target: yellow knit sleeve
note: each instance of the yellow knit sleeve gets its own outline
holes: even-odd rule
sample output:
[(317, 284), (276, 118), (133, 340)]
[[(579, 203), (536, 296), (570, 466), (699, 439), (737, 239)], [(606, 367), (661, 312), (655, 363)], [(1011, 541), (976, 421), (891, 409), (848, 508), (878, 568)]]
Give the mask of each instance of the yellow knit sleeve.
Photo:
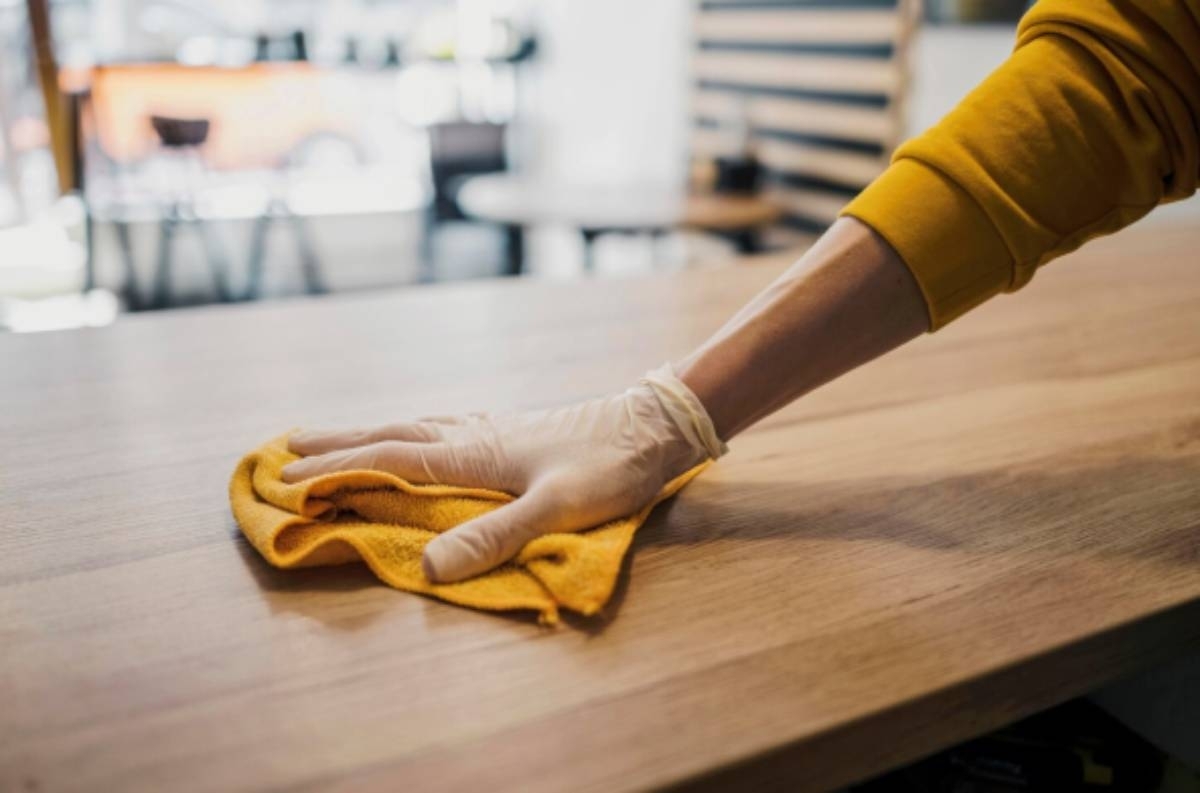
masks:
[(1027, 283), (1038, 266), (1092, 239), (1130, 224), (1161, 202), (1185, 198), (1197, 190), (1200, 162), (1200, 0), (1040, 0), (1021, 22), (1013, 55), (931, 130), (899, 147), (888, 170), (842, 211), (872, 227), (894, 247), (915, 275), (928, 304), (932, 329), (937, 329), (1001, 291), (1013, 291)]

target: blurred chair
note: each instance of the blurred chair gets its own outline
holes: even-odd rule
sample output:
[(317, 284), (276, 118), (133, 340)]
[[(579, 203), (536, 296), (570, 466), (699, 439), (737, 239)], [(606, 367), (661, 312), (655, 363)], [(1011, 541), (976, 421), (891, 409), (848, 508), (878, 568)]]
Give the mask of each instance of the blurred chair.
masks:
[(306, 290), (310, 294), (322, 294), (329, 291), (323, 276), (307, 219), (294, 211), (286, 196), (286, 175), (315, 161), (320, 161), (328, 149), (336, 150), (343, 156), (347, 155), (355, 165), (361, 165), (365, 158), (354, 141), (338, 133), (318, 133), (300, 142), (288, 152), (279, 171), (284, 175), (276, 179), (267, 205), (254, 221), (247, 266), (247, 286), (242, 299), (250, 300), (260, 298), (266, 254), (266, 244), (271, 226), (282, 223), (292, 232)]
[(909, 88), (908, 57), (911, 35), (919, 14), (919, 0), (895, 0), (864, 3), (859, 0), (830, 0), (820, 3), (797, 0), (762, 3), (701, 0), (695, 18), (695, 32), (692, 154), (696, 164), (710, 163), (718, 156), (737, 156), (728, 128), (747, 128), (752, 150), (765, 171), (763, 191), (784, 210), (780, 221), (764, 234), (766, 244), (773, 247), (807, 244), (835, 220), (840, 209), (886, 167), (891, 152), (905, 134), (904, 110)]
[[(205, 169), (201, 149), (208, 136), (210, 125), (209, 119), (181, 119), (152, 115), (150, 120), (163, 148), (175, 165), (170, 194), (163, 196), (159, 223), (160, 237), (152, 306), (158, 308), (166, 307), (172, 298), (170, 289), (173, 264), (174, 239), (181, 228), (193, 228), (200, 238), (218, 299), (226, 303), (233, 298), (229, 283), (228, 259), (212, 228), (197, 211), (197, 192), (202, 188)], [(121, 228), (121, 244), (131, 272), (133, 268), (127, 225), (119, 221)]]
[[(300, 152), (316, 137), (342, 135), (341, 122), (315, 102), (309, 108), (296, 99), (321, 92), (323, 74), (307, 64), (256, 64), (241, 68), (186, 67), (174, 64), (133, 64), (99, 67), (93, 71), (87, 112), (78, 113), (78, 125), (90, 125), (91, 142), (80, 132), (81, 146), (91, 158), (81, 170), (90, 174), (84, 193), (90, 217), (113, 225), (125, 273), (122, 293), (130, 309), (166, 307), (171, 301), (174, 240), (181, 227), (197, 230), (219, 301), (259, 297), (268, 227), (282, 219), (293, 232), (306, 290), (314, 294), (326, 291), (304, 219), (292, 212), (281, 192), (286, 186), (286, 174)], [(211, 225), (212, 220), (251, 220), (252, 225), (245, 291), (235, 292), (230, 281), (230, 263)], [(130, 231), (132, 223), (149, 220), (158, 224), (159, 238), (154, 287), (148, 299), (140, 290)], [(213, 200), (210, 193), (237, 193), (234, 199)]]
[[(471, 176), (506, 171), (509, 166), (506, 148), (507, 125), (459, 121), (432, 125), (429, 129), (430, 143), (430, 171), (433, 189), (433, 198), (428, 211), (422, 254), (422, 280), (434, 279), (436, 266), (434, 239), (440, 227), (447, 222), (473, 221), (461, 210), (456, 197), (461, 184)], [(506, 274), (520, 274), (523, 257), (523, 235), (519, 226), (503, 225), (506, 236)]]

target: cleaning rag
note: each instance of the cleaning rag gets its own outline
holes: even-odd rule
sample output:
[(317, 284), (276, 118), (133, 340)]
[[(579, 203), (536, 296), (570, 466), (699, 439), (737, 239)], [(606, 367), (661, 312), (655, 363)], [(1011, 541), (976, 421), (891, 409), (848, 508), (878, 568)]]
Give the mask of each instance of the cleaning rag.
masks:
[(284, 483), (281, 477), (282, 468), (299, 457), (288, 450), (286, 434), (245, 455), (235, 470), (229, 487), (233, 514), (245, 536), (269, 564), (282, 569), (364, 561), (379, 579), (396, 589), (433, 596), (460, 605), (495, 611), (527, 609), (536, 611), (544, 624), (557, 624), (561, 607), (586, 615), (596, 614), (609, 600), (634, 533), (642, 525), (655, 505), (675, 494), (710, 463), (701, 463), (665, 485), (654, 501), (635, 514), (583, 532), (545, 534), (530, 541), (512, 561), (474, 578), (447, 584), (432, 583), (424, 575), (421, 563), (424, 545), (437, 535), (513, 500), (510, 494), (485, 489), (411, 483), (386, 472), (367, 470), (334, 472), (296, 483)]

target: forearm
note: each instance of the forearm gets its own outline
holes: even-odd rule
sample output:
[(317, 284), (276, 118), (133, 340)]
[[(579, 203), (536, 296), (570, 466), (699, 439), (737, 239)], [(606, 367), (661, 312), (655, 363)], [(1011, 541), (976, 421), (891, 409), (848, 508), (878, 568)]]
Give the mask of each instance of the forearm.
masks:
[(720, 436), (726, 440), (783, 405), (930, 328), (938, 328), (997, 293), (1026, 284), (1036, 267), (1093, 237), (1125, 226), (1161, 201), (1190, 195), (1197, 188), (1200, 147), (1195, 120), (1200, 109), (1200, 63), (1200, 0), (1115, 0), (1085, 5), (1064, 0), (1042, 0), (1022, 23), (1017, 53), (933, 130), (902, 146), (891, 169), (848, 206), (846, 214), (815, 247), (680, 366), (680, 376), (705, 405)]
[(928, 330), (927, 306), (910, 272), (892, 249), (865, 225), (849, 217), (839, 220), (809, 251), (678, 366), (680, 378), (695, 393), (707, 410), (721, 438), (726, 440), (800, 396)]

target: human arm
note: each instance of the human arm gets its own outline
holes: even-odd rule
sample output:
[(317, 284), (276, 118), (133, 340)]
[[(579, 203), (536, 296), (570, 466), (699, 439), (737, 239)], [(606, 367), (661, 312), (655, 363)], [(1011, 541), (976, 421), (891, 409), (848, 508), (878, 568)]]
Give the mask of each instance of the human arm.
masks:
[(623, 392), (551, 410), (495, 415), (483, 414), (425, 419), (361, 430), (295, 433), (290, 440), (291, 450), (307, 457), (284, 468), (284, 480), (296, 481), (332, 471), (368, 468), (388, 471), (410, 481), (490, 488), (516, 494), (517, 500), (434, 538), (425, 549), (424, 569), (430, 580), (454, 581), (486, 571), (510, 558), (537, 534), (585, 529), (639, 511), (674, 477), (724, 451), (723, 441), (805, 392), (923, 332), (927, 328), (926, 308), (913, 279), (892, 250), (860, 222), (843, 218), (799, 260), (677, 368), (664, 367)]
[[(1159, 202), (1189, 195), (1197, 189), (1200, 109), (1200, 0), (1119, 0), (1088, 2), (1042, 0), (1022, 25), (1017, 53), (938, 126), (900, 149), (890, 169), (846, 209), (846, 215), (807, 254), (678, 367), (678, 376), (663, 374), (658, 385), (640, 383), (623, 393), (552, 411), (496, 417), (468, 417), (451, 426), (419, 421), (351, 433), (305, 433), (292, 439), (293, 451), (312, 456), (289, 467), (284, 476), (294, 480), (342, 468), (377, 467), (416, 481), (497, 487), (520, 496), (516, 501), (431, 540), (426, 552), (426, 573), (435, 580), (457, 580), (502, 563), (535, 534), (582, 529), (641, 508), (674, 474), (722, 449), (697, 439), (709, 433), (726, 440), (786, 403), (930, 328), (937, 329), (990, 297), (1025, 284), (1038, 266), (1089, 239), (1132, 222)], [(675, 392), (686, 411), (667, 411), (663, 388)]]

